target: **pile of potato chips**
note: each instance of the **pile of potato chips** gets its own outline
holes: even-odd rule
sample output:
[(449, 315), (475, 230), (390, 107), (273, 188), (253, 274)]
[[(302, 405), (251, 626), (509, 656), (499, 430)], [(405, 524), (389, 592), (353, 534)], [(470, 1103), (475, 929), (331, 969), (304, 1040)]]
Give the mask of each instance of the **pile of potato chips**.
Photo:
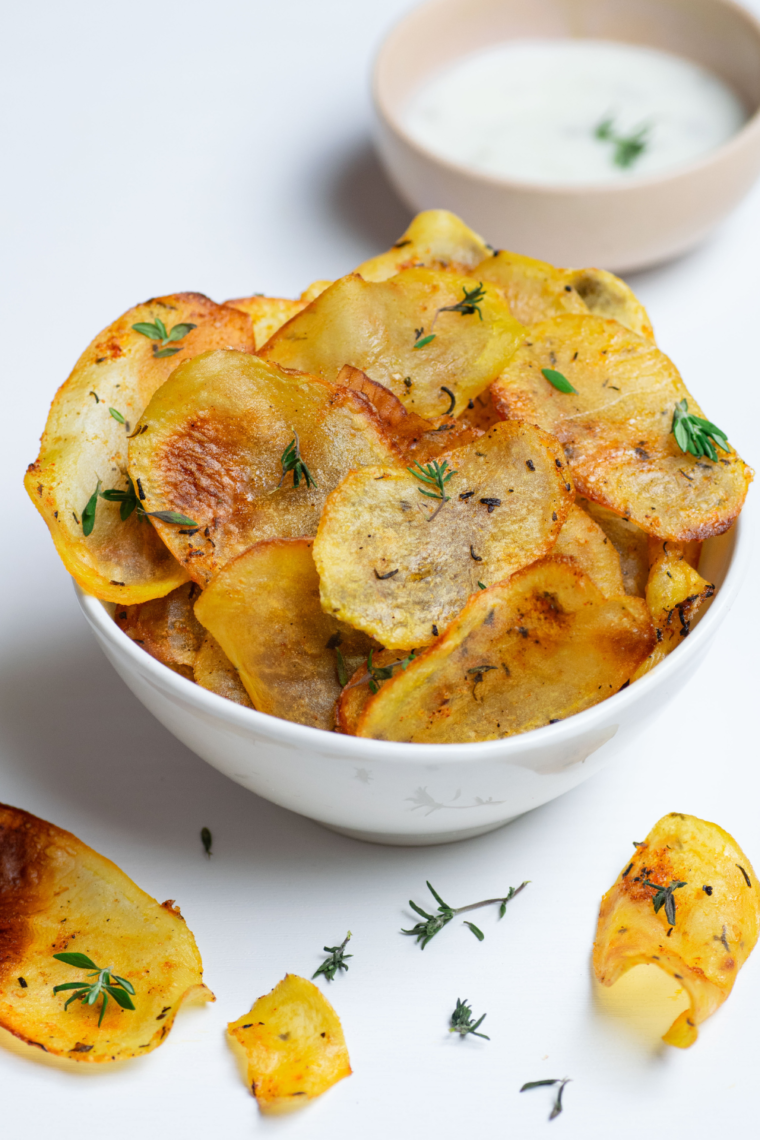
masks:
[(682, 642), (700, 605), (715, 591), (697, 572), (701, 541), (728, 530), (741, 510), (752, 474), (719, 429), (705, 419), (673, 364), (657, 347), (646, 312), (624, 282), (602, 270), (562, 270), (526, 257), (493, 250), (457, 218), (442, 210), (420, 214), (393, 248), (336, 282), (317, 281), (296, 301), (256, 296), (218, 305), (195, 293), (162, 297), (133, 308), (95, 339), (53, 401), (38, 460), (27, 470), (26, 489), (47, 523), (66, 567), (83, 589), (112, 604), (121, 629), (169, 667), (239, 704), (310, 726), (384, 740), (445, 743), (496, 739), (556, 722), (609, 697), (653, 667)]

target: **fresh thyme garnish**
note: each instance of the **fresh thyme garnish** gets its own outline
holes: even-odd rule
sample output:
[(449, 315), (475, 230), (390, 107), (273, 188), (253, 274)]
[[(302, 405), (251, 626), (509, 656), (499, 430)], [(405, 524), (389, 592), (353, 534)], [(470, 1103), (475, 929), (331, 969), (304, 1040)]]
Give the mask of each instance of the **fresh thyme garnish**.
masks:
[(577, 390), (573, 387), (567, 379), (561, 372), (548, 368), (543, 368), (541, 371), (546, 380), (557, 390), (566, 394), (573, 393), (577, 394)]
[(697, 458), (708, 457), (715, 463), (718, 458), (713, 441), (724, 451), (728, 452), (729, 448), (727, 438), (724, 432), (711, 422), (688, 412), (688, 403), (686, 398), (676, 403), (671, 428), (673, 434), (682, 452), (691, 454)]
[(435, 499), (440, 499), (439, 505), (427, 519), (428, 523), (434, 519), (445, 503), (451, 498), (445, 494), (445, 485), (452, 477), (458, 473), (455, 469), (447, 471), (448, 463), (445, 459), (440, 464), (436, 459), (423, 466), (415, 461), (414, 467), (419, 468), (407, 467), (407, 470), (419, 480), (437, 489), (434, 491), (427, 491), (421, 488), (417, 488), (422, 495)]
[(367, 663), (367, 673), (358, 684), (369, 678), (369, 690), (374, 694), (378, 692), (381, 684), (392, 677), (394, 669), (400, 666), (404, 672), (406, 668), (415, 658), (414, 648), (407, 657), (383, 666), (373, 666), (373, 660), (374, 649), (369, 652)]
[(614, 146), (613, 159), (614, 164), (622, 168), (628, 168), (639, 158), (649, 144), (648, 135), (651, 129), (650, 124), (644, 124), (626, 136), (616, 133), (613, 117), (608, 117), (600, 122), (593, 133), (599, 141), (611, 142)]
[[(457, 915), (475, 909), (497, 903), (500, 904), (499, 918), (504, 917), (507, 903), (525, 888), (529, 881), (525, 881), (517, 888), (510, 887), (507, 895), (502, 898), (492, 898), (458, 908), (453, 908), (442, 900), (428, 880), (426, 884), (438, 904), (438, 914), (429, 914), (409, 899), (409, 904), (416, 913), (427, 921), (419, 922), (411, 929), (402, 929), (402, 933), (414, 936), (423, 949), (432, 938)], [(480, 930), (471, 923), (464, 922), (481, 942), (484, 936)]]
[(337, 667), (338, 680), (341, 687), (345, 687), (348, 682), (348, 675), (344, 658), (340, 649), (336, 646), (335, 648)]
[(82, 517), (81, 522), (83, 534), (87, 538), (92, 532), (94, 526), (97, 504), (97, 500), (100, 493), (100, 480), (98, 479), (95, 491), (94, 491), (82, 512)]
[(212, 835), (208, 827), (203, 827), (200, 832), (200, 836), (206, 855), (210, 858), (212, 854)]
[(84, 1004), (92, 1006), (102, 996), (102, 1005), (98, 1025), (102, 1024), (109, 996), (113, 998), (123, 1009), (134, 1010), (135, 1008), (130, 996), (135, 994), (134, 988), (129, 981), (114, 974), (110, 968), (100, 968), (86, 955), (79, 953), (57, 953), (53, 958), (80, 969), (90, 970), (87, 977), (96, 977), (96, 981), (89, 983), (85, 981), (66, 983), (53, 987), (53, 993), (70, 990), (76, 991), (69, 997), (64, 1006), (65, 1011), (71, 1002), (78, 999)]
[(667, 921), (671, 927), (675, 926), (676, 916), (676, 904), (673, 894), (674, 890), (684, 887), (687, 883), (683, 881), (674, 881), (668, 886), (657, 884), (645, 879), (642, 885), (652, 888), (657, 892), (652, 897), (655, 914), (664, 906)]
[(423, 336), (424, 328), (415, 329), (415, 342), (413, 345), (413, 349), (419, 349), (424, 347), (434, 340), (437, 334), (430, 334), (426, 336)]
[(93, 530), (98, 496), (109, 502), (120, 502), (120, 519), (125, 522), (136, 509), (139, 518), (152, 517), (164, 522), (183, 526), (198, 527), (199, 524), (182, 513), (174, 511), (146, 511), (138, 499), (131, 481), (125, 490), (113, 488), (101, 492), (99, 479), (96, 488), (82, 513), (82, 527), (85, 537), (89, 536)]
[(274, 490), (281, 487), (287, 475), (292, 472), (293, 478), (293, 486), (298, 487), (303, 477), (307, 488), (318, 486), (300, 455), (300, 443), (297, 431), (293, 429), (293, 439), (285, 449), (281, 457), (282, 475)]
[(156, 318), (154, 322), (141, 322), (133, 325), (132, 329), (154, 341), (160, 342), (161, 346), (160, 351), (156, 345), (153, 346), (153, 354), (155, 358), (169, 357), (179, 352), (182, 346), (171, 347), (171, 342), (179, 342), (192, 330), (198, 326), (191, 323), (181, 323), (174, 326), (167, 332), (166, 326), (160, 318)]
[(116, 409), (112, 407), (109, 407), (109, 414), (119, 423), (126, 426), (126, 421), (124, 415)]
[(521, 1087), (520, 1092), (539, 1087), (548, 1086), (559, 1086), (551, 1113), (548, 1119), (551, 1121), (562, 1112), (563, 1108), (562, 1103), (562, 1095), (565, 1085), (570, 1082), (570, 1078), (564, 1078), (562, 1079), (545, 1079), (537, 1081), (528, 1082)]
[(463, 290), (464, 296), (463, 300), (451, 305), (438, 308), (433, 323), (434, 324), (439, 314), (443, 312), (458, 312), (464, 315), (474, 315), (476, 311), (481, 321), (483, 320), (482, 314), (480, 306), (484, 299), (486, 294), (481, 281), (476, 288), (469, 290), (463, 285)]
[(346, 946), (352, 935), (349, 929), (346, 937), (340, 945), (333, 947), (326, 946), (322, 948), (330, 955), (315, 972), (312, 976), (313, 979), (322, 974), (328, 981), (333, 981), (338, 970), (343, 970), (348, 971), (347, 959), (353, 957), (353, 955), (344, 953)]
[(477, 584), (480, 590), (486, 590), (487, 586), (483, 583), (480, 581), (478, 581)]
[(490, 1041), (488, 1036), (477, 1031), (487, 1015), (483, 1014), (477, 1021), (472, 1022), (472, 1009), (467, 1003), (467, 999), (461, 1000), (457, 998), (456, 1007), (450, 1018), (450, 1033), (458, 1033), (461, 1038), (471, 1034)]

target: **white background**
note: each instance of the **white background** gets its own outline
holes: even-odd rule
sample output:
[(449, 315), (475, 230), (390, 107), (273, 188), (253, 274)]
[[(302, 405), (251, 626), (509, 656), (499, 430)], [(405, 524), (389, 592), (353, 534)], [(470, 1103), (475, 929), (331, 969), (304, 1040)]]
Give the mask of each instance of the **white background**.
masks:
[[(409, 220), (371, 157), (368, 73), (375, 48), (409, 0), (237, 0), (38, 3), (7, 5), (3, 19), (2, 267), (1, 348), (2, 628), (0, 635), (0, 799), (51, 819), (106, 854), (158, 899), (176, 898), (197, 938), (217, 1004), (181, 1013), (165, 1046), (144, 1059), (101, 1068), (49, 1059), (0, 1031), (0, 1112), (5, 1136), (76, 1135), (80, 1140), (276, 1136), (297, 1138), (502, 1136), (634, 1139), (650, 1134), (757, 1135), (757, 1011), (760, 1000), (760, 950), (749, 960), (728, 1002), (685, 1053), (661, 1045), (658, 1038), (675, 1014), (674, 1002), (626, 1001), (625, 984), (601, 995), (590, 976), (589, 956), (599, 898), (656, 818), (673, 809), (705, 816), (728, 828), (760, 867), (757, 653), (760, 624), (749, 581), (694, 682), (633, 749), (584, 786), (489, 836), (452, 846), (412, 851), (369, 846), (333, 835), (238, 788), (191, 754), (144, 711), (104, 661), (77, 609), (70, 582), (21, 486), (52, 396), (91, 337), (132, 304), (163, 292), (198, 289), (218, 300), (258, 291), (293, 297), (314, 278), (338, 276), (394, 240)], [(632, 279), (653, 318), (661, 347), (675, 358), (694, 393), (750, 462), (759, 460), (760, 187), (706, 245), (678, 262)], [(225, 1025), (289, 971), (309, 975), (349, 926), (353, 932), (351, 969), (328, 989), (343, 1023), (355, 1073), (298, 1116), (262, 1119), (225, 1037)], [(455, 905), (498, 894), (527, 877), (533, 881), (501, 922), (483, 913), (484, 944), (453, 923), (422, 953), (398, 928), (409, 924), (408, 897), (424, 904), (426, 877)], [(470, 999), (492, 1041), (456, 1040), (445, 1031), (457, 995)], [(551, 1091), (517, 1092), (524, 1080), (570, 1075), (564, 1115), (547, 1125)], [(205, 859), (197, 835), (204, 824), (214, 832), (214, 857)]]

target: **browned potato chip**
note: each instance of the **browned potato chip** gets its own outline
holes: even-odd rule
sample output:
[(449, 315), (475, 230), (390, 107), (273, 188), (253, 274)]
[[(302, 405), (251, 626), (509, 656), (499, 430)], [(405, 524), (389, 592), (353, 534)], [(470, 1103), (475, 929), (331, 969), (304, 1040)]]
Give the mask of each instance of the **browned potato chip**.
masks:
[(205, 633), (193, 611), (194, 601), (201, 594), (197, 584), (191, 582), (179, 587), (164, 597), (131, 606), (117, 606), (114, 615), (117, 625), (133, 640), (152, 656), (173, 670), (188, 678), (193, 679), (196, 657)]
[[(350, 735), (356, 735), (356, 726), (367, 702), (374, 693), (369, 681), (375, 680), (375, 690), (399, 668), (403, 669), (407, 667), (415, 651), (402, 657), (398, 650), (380, 649), (372, 655), (371, 663), (373, 672), (369, 673), (369, 660), (363, 661), (350, 678), (348, 683), (341, 692), (337, 707), (336, 717), (337, 727), (340, 732)], [(390, 668), (390, 673), (386, 678), (385, 674)]]
[(245, 707), (255, 708), (239, 677), (239, 673), (216, 640), (210, 633), (206, 632), (194, 662), (193, 679), (200, 686)]
[[(214, 1001), (213, 995), (202, 982), (202, 963), (194, 938), (172, 900), (160, 904), (140, 889), (123, 871), (68, 832), (19, 809), (0, 804), (0, 1025), (23, 1041), (72, 1060), (99, 1063), (145, 1055), (160, 1045), (171, 1029), (180, 1005), (190, 997)], [(54, 986), (93, 983), (86, 969), (56, 960), (52, 955), (75, 952), (87, 956), (101, 969), (109, 968), (133, 986), (132, 1009), (124, 1009), (111, 997), (101, 1020), (102, 996), (91, 1006), (74, 999), (66, 1010), (65, 1003), (78, 989), (54, 993)]]
[(619, 555), (626, 593), (644, 598), (648, 578), (650, 562), (649, 547), (650, 537), (641, 528), (597, 503), (582, 498), (577, 501), (585, 512), (598, 524), (615, 547)]
[(249, 297), (232, 299), (224, 303), (247, 314), (251, 318), (257, 348), (262, 347), (278, 329), (294, 316), (305, 308), (305, 303), (299, 300), (267, 297), (262, 294), (256, 294)]
[(345, 364), (353, 365), (393, 392), (408, 409), (425, 418), (461, 413), (472, 397), (483, 391), (509, 360), (524, 332), (498, 291), (487, 286), (481, 291), (476, 280), (449, 272), (410, 268), (381, 283), (366, 282), (356, 274), (340, 279), (271, 338), (260, 355), (285, 367), (313, 373), (333, 383)]
[(377, 643), (322, 610), (319, 599), (319, 582), (312, 554), (312, 538), (290, 538), (260, 542), (222, 569), (196, 602), (196, 614), (203, 626), (212, 632), (238, 673), (257, 710), (288, 720), (329, 730), (335, 726), (335, 705), (347, 675), (351, 675)]
[(368, 701), (356, 727), (356, 735), (386, 740), (427, 743), (456, 743), (503, 738), (537, 728), (589, 708), (620, 690), (652, 647), (654, 636), (646, 605), (641, 599), (624, 597), (606, 601), (595, 585), (570, 560), (549, 556), (524, 569), (505, 582), (474, 595), (438, 641), (403, 669), (398, 669)]
[(552, 550), (552, 554), (571, 558), (599, 589), (606, 599), (620, 596), (626, 593), (621, 568), (620, 558), (614, 545), (597, 523), (578, 506), (573, 504)]
[(716, 588), (703, 579), (688, 562), (684, 547), (678, 544), (664, 543), (659, 555), (654, 561), (650, 569), (646, 590), (646, 599), (655, 628), (656, 644), (651, 653), (638, 668), (634, 680), (648, 672), (678, 646), (690, 632), (691, 622), (704, 601), (712, 597)]
[(565, 280), (583, 300), (587, 308), (593, 315), (608, 319), (614, 319), (634, 332), (649, 339), (654, 340), (653, 330), (646, 310), (626, 283), (608, 271), (593, 268), (572, 270), (559, 270)]
[(423, 470), (369, 468), (349, 474), (326, 501), (314, 547), (323, 608), (371, 635), (389, 649), (429, 645), (460, 610), (481, 581), (492, 585), (541, 556), (553, 545), (571, 505), (573, 494), (556, 441), (535, 427), (500, 423), (480, 440), (447, 454), (443, 502), (430, 479), (432, 465)]
[[(130, 474), (144, 496), (143, 505), (149, 511), (180, 512), (195, 525), (183, 525), (154, 520), (165, 542), (193, 579), (204, 586), (225, 564), (258, 540), (315, 533), (325, 498), (349, 470), (367, 465), (396, 463), (398, 457), (370, 403), (357, 392), (310, 377), (290, 374), (254, 356), (232, 352), (206, 353), (178, 369), (152, 400), (140, 422), (141, 432), (130, 443)], [(297, 470), (283, 474), (282, 456), (297, 437), (309, 481)]]
[(657, 822), (643, 843), (636, 844), (636, 854), (602, 900), (593, 952), (593, 967), (599, 981), (609, 987), (631, 968), (640, 965), (655, 965), (677, 980), (690, 996), (690, 1007), (678, 1016), (662, 1040), (683, 1049), (697, 1040), (698, 1026), (718, 1008), (731, 992), (736, 976), (757, 942), (760, 919), (760, 892), (754, 870), (736, 840), (718, 825), (689, 815), (671, 813)]
[(356, 271), (366, 281), (377, 282), (384, 281), (405, 269), (421, 266), (439, 270), (449, 270), (461, 274), (471, 272), (489, 253), (489, 248), (483, 240), (450, 211), (434, 209), (422, 212), (415, 217), (406, 231), (390, 250), (361, 264)]
[(472, 271), (473, 278), (493, 283), (500, 289), (506, 298), (513, 316), (525, 326), (566, 313), (588, 313), (587, 306), (560, 270), (548, 263), (507, 251), (498, 251)]
[[(538, 424), (562, 442), (579, 493), (631, 520), (653, 536), (678, 541), (700, 540), (727, 530), (741, 510), (753, 473), (734, 451), (718, 451), (717, 463), (682, 452), (671, 430), (676, 403), (687, 398), (689, 413), (704, 416), (671, 361), (650, 342), (612, 320), (570, 315), (535, 324), (491, 390), (499, 410), (505, 417)], [(543, 374), (543, 369), (559, 373), (575, 388), (574, 393), (561, 392)]]
[(248, 1063), (248, 1082), (262, 1113), (281, 1114), (300, 1108), (352, 1072), (341, 1023), (333, 1008), (318, 988), (310, 981), (295, 975), (288, 974), (271, 992), (256, 1001), (250, 1011), (228, 1025), (228, 1031), (245, 1050)]
[[(208, 349), (230, 347), (253, 353), (255, 345), (250, 318), (235, 309), (217, 305), (204, 296), (190, 293), (161, 297), (131, 309), (95, 338), (53, 400), (37, 461), (30, 465), (25, 480), (27, 491), (46, 522), (66, 568), (84, 590), (111, 602), (133, 604), (165, 595), (188, 579), (186, 571), (176, 563), (150, 524), (134, 508), (125, 522), (122, 518), (123, 504), (93, 496), (97, 489), (134, 494), (127, 476), (127, 442), (149, 400), (178, 364)], [(93, 530), (87, 535), (88, 504), (95, 513)], [(169, 339), (164, 346), (156, 321), (162, 321)], [(148, 332), (152, 325), (158, 340), (133, 328), (141, 323)]]

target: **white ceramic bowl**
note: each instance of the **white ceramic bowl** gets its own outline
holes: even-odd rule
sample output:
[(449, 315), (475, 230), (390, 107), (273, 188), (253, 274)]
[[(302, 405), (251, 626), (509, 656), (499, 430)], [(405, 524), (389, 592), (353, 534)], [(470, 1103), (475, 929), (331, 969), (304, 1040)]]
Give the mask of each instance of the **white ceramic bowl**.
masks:
[[(381, 159), (397, 191), (414, 210), (445, 207), (461, 216), (494, 245), (568, 267), (601, 266), (621, 272), (637, 269), (685, 252), (704, 237), (748, 191), (760, 171), (760, 24), (733, 0), (431, 0), (405, 17), (388, 36), (379, 53), (375, 67), (373, 91), (377, 120), (377, 144)], [(443, 158), (414, 140), (403, 126), (403, 113), (411, 94), (427, 77), (460, 57), (511, 38), (601, 38), (662, 49), (691, 59), (716, 73), (739, 93), (751, 118), (731, 140), (692, 163), (658, 175), (635, 176), (616, 183), (563, 186), (536, 184), (484, 174)]]
[(118, 628), (111, 616), (113, 608), (75, 587), (82, 610), (110, 662), (135, 695), (187, 747), (235, 781), (264, 798), (350, 836), (385, 844), (422, 845), (453, 841), (485, 833), (575, 787), (635, 740), (653, 717), (678, 693), (704, 658), (720, 624), (736, 596), (750, 556), (747, 526), (740, 522), (728, 533), (704, 544), (700, 570), (719, 590), (686, 641), (647, 676), (599, 705), (559, 723), (503, 740), (446, 746), (390, 743), (339, 735), (282, 720), (237, 705), (194, 684), (153, 659)]

